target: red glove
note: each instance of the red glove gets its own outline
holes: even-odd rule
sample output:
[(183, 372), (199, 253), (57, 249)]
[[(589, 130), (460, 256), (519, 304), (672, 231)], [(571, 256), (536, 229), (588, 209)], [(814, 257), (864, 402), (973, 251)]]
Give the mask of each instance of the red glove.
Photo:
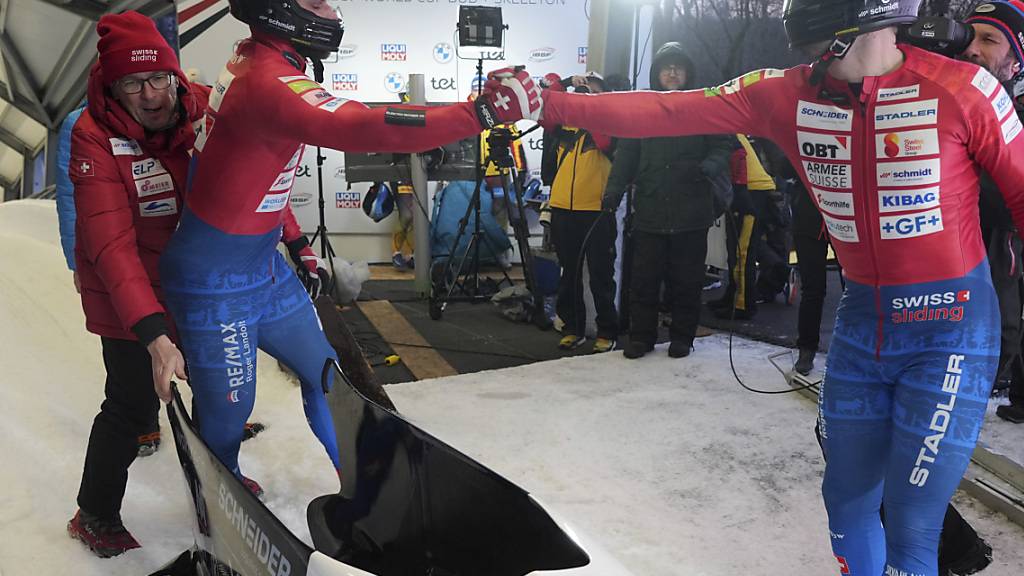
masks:
[[(505, 68), (490, 72), (481, 97), (488, 110), (480, 114), (480, 119), (485, 128), (490, 128), (497, 124), (513, 123), (521, 119), (539, 120), (543, 105), (541, 90), (525, 70), (513, 68)], [(491, 122), (485, 118), (487, 112), (493, 113), (494, 118)]]
[(286, 244), (291, 258), (296, 265), (296, 273), (308, 293), (311, 299), (316, 299), (329, 282), (330, 278), (326, 263), (318, 256), (309, 244), (305, 236), (300, 237)]

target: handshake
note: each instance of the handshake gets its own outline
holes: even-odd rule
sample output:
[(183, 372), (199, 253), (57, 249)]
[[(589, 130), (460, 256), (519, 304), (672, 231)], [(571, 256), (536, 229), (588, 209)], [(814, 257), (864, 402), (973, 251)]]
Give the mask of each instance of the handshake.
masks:
[(476, 100), (478, 118), (486, 130), (500, 124), (512, 123), (522, 119), (526, 119), (541, 122), (543, 110), (543, 90), (565, 91), (559, 76), (553, 73), (545, 76), (538, 85), (523, 67), (497, 69), (489, 73), (480, 98)]

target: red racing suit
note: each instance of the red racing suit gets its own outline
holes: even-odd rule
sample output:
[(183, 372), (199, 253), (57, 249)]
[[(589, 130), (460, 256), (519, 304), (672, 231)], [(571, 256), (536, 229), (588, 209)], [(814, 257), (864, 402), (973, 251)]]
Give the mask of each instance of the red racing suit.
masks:
[[(371, 109), (358, 102), (336, 97), (304, 75), (304, 65), (287, 42), (254, 31), (253, 38), (243, 41), (216, 83), (209, 105), (206, 123), (196, 142), (202, 164), (195, 174), (187, 204), (190, 210), (203, 221), (228, 234), (262, 234), (284, 223), (286, 236), (294, 225), (294, 218), (281, 212), (287, 204), (303, 143), (354, 152), (418, 152), (479, 133), (481, 128), (472, 102), (430, 109), (407, 106)], [(218, 127), (220, 117), (231, 117), (231, 122)]]
[[(748, 133), (773, 140), (785, 151), (821, 213), (848, 282), (839, 308), (819, 401), (819, 422), (827, 462), (822, 489), (833, 549), (842, 574), (854, 576), (936, 576), (939, 535), (946, 506), (964, 473), (980, 429), (999, 357), (999, 315), (979, 227), (979, 169), (991, 174), (1019, 230), (1024, 223), (1024, 136), (1011, 99), (992, 75), (975, 65), (900, 45), (905, 61), (896, 71), (864, 80), (858, 91), (827, 75), (822, 86), (810, 86), (810, 66), (752, 72), (714, 89), (687, 92), (583, 95), (544, 92), (544, 123), (572, 125), (628, 138), (716, 133)], [(884, 501), (885, 530), (878, 517)]]
[(176, 319), (190, 373), (196, 417), (205, 442), (226, 466), (240, 476), (238, 453), (245, 422), (255, 403), (257, 349), (262, 349), (288, 366), (299, 377), (306, 419), (337, 469), (341, 463), (332, 418), (327, 408), (322, 379), (326, 360), (336, 360), (308, 295), (275, 248), (282, 238), (291, 245), (301, 235), (288, 203), (304, 143), (348, 151), (418, 152), (476, 134), (482, 129), (472, 102), (436, 108), (401, 106), (371, 109), (360, 103), (336, 97), (304, 75), (304, 61), (287, 42), (254, 32), (252, 38), (242, 41), (215, 84), (197, 140), (187, 205), (178, 229), (160, 261), (169, 306)]
[(948, 59), (910, 46), (900, 45), (906, 61), (898, 70), (881, 77), (866, 77), (859, 95), (827, 75), (823, 86), (833, 94), (847, 94), (854, 107), (841, 108), (819, 97), (819, 87), (809, 86), (810, 66), (756, 71), (711, 90), (666, 93), (578, 95), (545, 91), (544, 123), (578, 125), (623, 137), (671, 136), (707, 133), (746, 133), (771, 139), (786, 152), (821, 211), (846, 275), (857, 282), (874, 285), (906, 284), (962, 276), (975, 267), (985, 256), (978, 225), (978, 167), (988, 172), (1005, 195), (1016, 226), (1024, 225), (1024, 138), (1017, 138), (1022, 129), (1011, 100), (993, 76), (975, 65)]
[(69, 173), (74, 185), (74, 194), (77, 211), (76, 238), (76, 263), (82, 286), (81, 294), (88, 330), (100, 336), (131, 340), (151, 340), (167, 330), (162, 317), (165, 311), (158, 271), (158, 259), (177, 226), (183, 206), (190, 153), (195, 137), (193, 124), (198, 127), (209, 96), (209, 87), (189, 84), (183, 76), (179, 77), (179, 100), (183, 113), (175, 129), (150, 135), (117, 104), (103, 87), (101, 72), (97, 64), (89, 75), (88, 106), (73, 129)]

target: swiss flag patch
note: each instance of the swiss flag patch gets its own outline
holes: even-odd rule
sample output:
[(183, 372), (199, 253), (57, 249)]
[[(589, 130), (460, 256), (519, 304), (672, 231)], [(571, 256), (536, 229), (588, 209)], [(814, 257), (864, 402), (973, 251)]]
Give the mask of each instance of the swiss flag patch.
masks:
[(970, 301), (970, 290), (962, 290), (957, 293), (957, 302), (966, 302)]
[(94, 175), (94, 164), (91, 159), (83, 158), (72, 158), (70, 166), (70, 171), (74, 174), (84, 177), (90, 177)]

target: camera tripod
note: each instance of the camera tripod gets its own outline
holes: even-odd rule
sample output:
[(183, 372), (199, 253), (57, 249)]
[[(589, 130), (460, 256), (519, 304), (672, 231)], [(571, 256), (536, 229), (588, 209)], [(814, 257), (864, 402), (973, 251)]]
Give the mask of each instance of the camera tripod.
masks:
[[(328, 263), (330, 274), (330, 279), (327, 285), (323, 287), (322, 293), (335, 297), (336, 275), (334, 260), (336, 254), (330, 242), (325, 221), (325, 207), (323, 173), (323, 165), (326, 158), (322, 153), (321, 146), (316, 146), (316, 159), (318, 186), (318, 197), (319, 219), (317, 229), (310, 241), (310, 245), (315, 245), (317, 240), (320, 239), (320, 256)], [(314, 80), (318, 83), (323, 83), (324, 66), (322, 61), (318, 59), (313, 59)]]
[[(477, 173), (471, 198), (445, 261), (434, 263), (431, 269), (430, 317), (435, 320), (441, 319), (448, 303), (456, 300), (476, 302), (489, 298), (504, 284), (514, 285), (506, 270), (502, 269), (503, 278), (497, 282), (488, 278), (481, 278), (479, 269), (482, 243), (496, 261), (498, 253), (481, 229), (480, 218), (482, 186), (484, 179), (482, 166), (494, 165), (498, 170), (504, 194), (505, 206), (521, 257), (525, 284), (532, 297), (527, 305), (531, 322), (542, 328), (550, 327), (550, 321), (544, 312), (543, 303), (536, 286), (531, 250), (528, 242), (529, 232), (525, 216), (520, 180), (511, 151), (511, 143), (530, 131), (514, 137), (508, 128), (493, 128), (487, 138), (489, 153), (485, 162), (477, 162)], [(473, 227), (465, 249), (455, 262), (460, 243), (469, 228), (469, 220), (473, 217)], [(479, 159), (481, 146), (478, 138), (477, 147)]]

